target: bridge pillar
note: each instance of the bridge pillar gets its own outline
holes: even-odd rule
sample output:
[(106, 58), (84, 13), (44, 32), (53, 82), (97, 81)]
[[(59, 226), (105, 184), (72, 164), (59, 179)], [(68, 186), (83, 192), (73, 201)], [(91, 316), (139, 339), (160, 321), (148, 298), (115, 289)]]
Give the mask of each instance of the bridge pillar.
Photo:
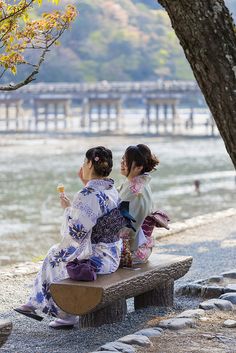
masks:
[(18, 130), (20, 126), (20, 117), (22, 102), (22, 100), (18, 98), (12, 97), (4, 96), (0, 98), (0, 107), (3, 111), (0, 115), (0, 120), (4, 125), (3, 129), (8, 131), (9, 130)]
[(177, 118), (176, 110), (176, 106), (173, 102), (171, 106), (172, 114), (172, 132), (174, 135), (176, 128), (176, 116)]
[(151, 110), (151, 106), (149, 102), (147, 102), (146, 105), (146, 122), (147, 132), (150, 132), (151, 121), (150, 116), (151, 111), (149, 110)]
[(168, 127), (168, 105), (166, 102), (164, 105), (164, 127), (165, 133), (167, 133)]
[(116, 130), (119, 130), (121, 126), (120, 127), (121, 113), (121, 100), (118, 100), (116, 103), (116, 119), (115, 117), (116, 121)]
[[(176, 108), (178, 101), (177, 99), (173, 99), (153, 97), (148, 97), (146, 100), (146, 115), (144, 121), (142, 122), (144, 126), (146, 126), (148, 132), (152, 131), (150, 130), (153, 125), (155, 129), (155, 133), (160, 133), (162, 129), (162, 132), (167, 133), (168, 131), (168, 127), (171, 123), (172, 129), (172, 133), (174, 133), (175, 127), (176, 112)], [(170, 108), (171, 110), (171, 119), (169, 119), (169, 115), (168, 114)], [(154, 107), (154, 110), (155, 116), (153, 120), (153, 115), (152, 112)], [(163, 106), (163, 111), (161, 111), (162, 115), (160, 113), (160, 108), (162, 108)]]
[[(52, 130), (57, 130), (60, 128), (67, 128), (67, 120), (69, 115), (70, 99), (64, 97), (38, 97), (34, 99), (34, 120), (35, 130), (38, 131), (40, 127), (40, 122), (42, 127), (45, 131)], [(62, 122), (61, 126), (58, 125)]]
[(110, 125), (111, 127), (110, 121), (111, 111), (111, 107), (110, 103), (107, 103), (106, 107), (107, 115), (107, 130), (110, 131)]
[(90, 97), (86, 105), (82, 109), (82, 119), (86, 128), (86, 123), (87, 113), (88, 111), (88, 116), (89, 124), (88, 128), (91, 133), (94, 124), (98, 131), (98, 132), (107, 131), (115, 131), (119, 130), (120, 126), (121, 110), (121, 98), (95, 97)]
[(89, 113), (88, 104), (87, 98), (86, 100), (85, 98), (82, 104), (81, 116), (80, 127), (83, 128), (86, 126), (86, 118)]
[(159, 127), (159, 104), (156, 104), (155, 107), (156, 114), (156, 118), (155, 125), (156, 133), (158, 133)]

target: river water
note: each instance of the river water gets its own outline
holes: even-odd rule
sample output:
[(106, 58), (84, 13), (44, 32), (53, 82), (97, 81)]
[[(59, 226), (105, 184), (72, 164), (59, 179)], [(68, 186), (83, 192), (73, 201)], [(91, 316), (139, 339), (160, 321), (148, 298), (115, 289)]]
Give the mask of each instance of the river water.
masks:
[[(152, 189), (156, 207), (167, 211), (172, 222), (179, 221), (202, 214), (235, 207), (235, 171), (228, 155), (220, 138), (188, 138), (128, 137), (98, 137), (80, 136), (53, 138), (12, 135), (5, 136), (0, 136), (0, 183), (1, 187), (0, 200), (0, 264), (4, 265), (29, 260), (35, 260), (44, 255), (49, 247), (59, 240), (59, 232), (62, 213), (59, 203), (56, 187), (59, 182), (65, 184), (67, 194), (71, 196), (83, 186), (77, 176), (77, 172), (83, 160), (86, 149), (96, 145), (105, 145), (113, 150), (114, 158), (114, 169), (112, 174), (118, 186), (123, 180), (119, 173), (119, 163), (125, 148), (131, 144), (146, 143), (160, 159), (160, 164), (157, 169), (152, 175)], [(197, 178), (200, 182), (201, 195), (195, 193), (193, 183)]]

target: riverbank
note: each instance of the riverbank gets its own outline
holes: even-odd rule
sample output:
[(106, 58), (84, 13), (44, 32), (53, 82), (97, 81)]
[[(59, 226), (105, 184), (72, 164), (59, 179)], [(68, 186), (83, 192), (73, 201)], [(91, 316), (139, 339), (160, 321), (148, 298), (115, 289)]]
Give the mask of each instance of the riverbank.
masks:
[[(173, 310), (165, 310), (152, 307), (144, 310), (132, 311), (132, 302), (129, 303), (130, 311), (125, 320), (121, 323), (110, 325), (105, 325), (99, 328), (78, 330), (77, 326), (74, 330), (67, 332), (56, 332), (48, 329), (48, 324), (51, 319), (47, 318), (40, 323), (21, 316), (11, 310), (12, 308), (24, 302), (29, 294), (31, 285), (40, 264), (36, 263), (25, 263), (21, 265), (9, 266), (1, 269), (0, 278), (0, 318), (8, 318), (13, 321), (14, 328), (9, 340), (0, 350), (5, 353), (42, 353), (46, 352), (51, 353), (71, 353), (75, 352), (80, 353), (91, 352), (106, 342), (113, 341), (127, 334), (148, 326), (148, 322), (158, 316), (163, 316), (177, 313), (187, 308), (195, 308), (201, 299), (184, 297), (176, 297)], [(188, 274), (176, 282), (177, 286), (187, 281), (208, 277), (230, 269), (235, 268), (236, 248), (236, 208), (226, 211), (204, 216), (201, 225), (198, 217), (187, 221), (196, 225), (174, 233), (169, 232), (169, 236), (162, 237), (158, 240), (155, 252), (163, 254), (167, 253), (194, 256), (193, 264)]]

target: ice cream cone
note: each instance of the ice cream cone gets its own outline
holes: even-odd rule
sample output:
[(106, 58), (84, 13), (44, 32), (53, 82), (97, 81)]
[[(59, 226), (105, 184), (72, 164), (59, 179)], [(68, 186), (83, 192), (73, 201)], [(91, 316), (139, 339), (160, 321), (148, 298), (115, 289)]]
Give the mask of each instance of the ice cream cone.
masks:
[(57, 189), (58, 192), (60, 193), (64, 193), (65, 189), (64, 185), (62, 184), (58, 184)]

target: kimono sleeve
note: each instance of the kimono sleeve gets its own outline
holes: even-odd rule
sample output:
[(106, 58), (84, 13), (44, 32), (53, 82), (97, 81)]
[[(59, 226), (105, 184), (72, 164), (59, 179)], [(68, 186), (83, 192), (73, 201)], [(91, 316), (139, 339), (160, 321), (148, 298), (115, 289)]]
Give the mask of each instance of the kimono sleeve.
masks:
[(90, 193), (84, 193), (84, 188), (82, 191), (76, 194), (72, 202), (72, 206), (67, 209), (65, 213), (65, 218), (66, 223), (64, 228), (63, 235), (71, 237), (73, 240), (79, 243), (85, 239), (92, 229), (95, 224), (97, 223), (97, 219), (101, 216), (101, 212), (97, 198), (94, 192)]

